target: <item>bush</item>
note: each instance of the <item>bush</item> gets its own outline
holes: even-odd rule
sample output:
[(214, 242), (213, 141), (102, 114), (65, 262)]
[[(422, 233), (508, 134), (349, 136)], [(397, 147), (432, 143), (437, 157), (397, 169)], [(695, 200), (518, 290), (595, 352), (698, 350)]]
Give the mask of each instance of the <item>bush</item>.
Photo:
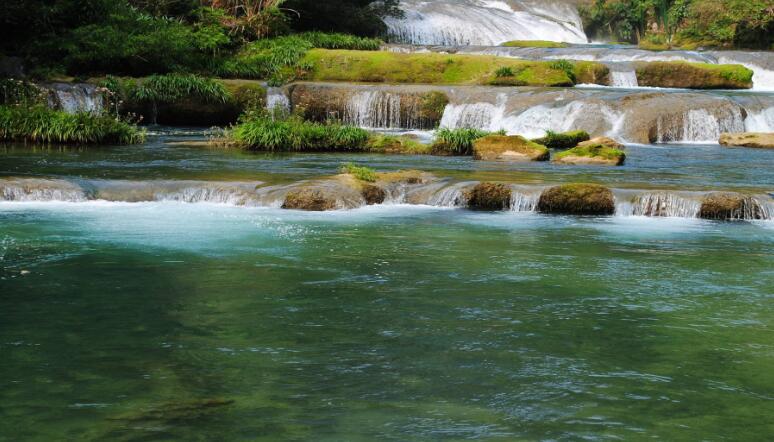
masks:
[[(491, 132), (467, 128), (456, 129), (440, 128), (435, 133), (435, 140), (432, 146), (432, 151), (434, 154), (447, 155), (471, 155), (473, 151), (473, 143), (475, 140), (492, 134)], [(504, 134), (504, 131), (500, 131), (499, 134)]]
[(0, 79), (0, 105), (24, 105), (45, 104), (47, 93), (43, 90), (32, 83), (25, 81), (13, 79)]
[(377, 175), (374, 170), (364, 166), (358, 166), (352, 163), (349, 163), (342, 166), (342, 173), (350, 174), (359, 180), (367, 182), (375, 182), (377, 179)]
[(26, 141), (38, 143), (110, 143), (127, 144), (143, 142), (144, 135), (135, 126), (107, 115), (98, 116), (89, 113), (69, 114), (64, 112), (51, 110), (43, 106), (26, 107), (22, 106), (0, 106), (0, 140), (13, 141)]
[(534, 139), (532, 141), (550, 148), (559, 149), (568, 149), (576, 146), (583, 141), (587, 141), (590, 139), (590, 135), (584, 131), (574, 131), (559, 133), (553, 131), (547, 130), (545, 137)]
[(360, 128), (335, 124), (327, 124), (305, 121), (297, 117), (275, 118), (264, 114), (243, 122), (229, 130), (228, 136), (239, 145), (251, 150), (272, 151), (360, 151), (364, 150), (369, 138), (369, 133)]

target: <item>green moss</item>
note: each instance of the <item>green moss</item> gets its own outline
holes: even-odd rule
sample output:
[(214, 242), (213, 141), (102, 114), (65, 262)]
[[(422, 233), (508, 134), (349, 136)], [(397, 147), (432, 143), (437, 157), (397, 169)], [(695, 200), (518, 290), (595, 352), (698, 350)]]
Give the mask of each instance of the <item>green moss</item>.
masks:
[(540, 40), (513, 40), (501, 44), (500, 46), (507, 47), (524, 47), (547, 48), (566, 48), (570, 46), (569, 44), (563, 42), (559, 42)]
[(735, 65), (680, 62), (637, 62), (635, 65), (638, 81), (641, 86), (705, 89), (748, 89), (752, 87), (753, 71), (741, 65)]
[(44, 106), (25, 107), (21, 106), (0, 106), (0, 140), (9, 141), (26, 141), (36, 143), (60, 143), (64, 144), (85, 143), (106, 143), (129, 144), (143, 142), (144, 134), (135, 126), (108, 115), (95, 115), (87, 113), (69, 114), (64, 112), (51, 110)]
[(538, 203), (538, 210), (542, 212), (560, 214), (589, 215), (612, 215), (615, 210), (614, 197), (612, 191), (606, 187), (594, 184), (566, 184), (548, 189), (542, 193)]
[(542, 138), (534, 139), (532, 141), (550, 148), (559, 149), (568, 149), (576, 146), (582, 142), (590, 139), (590, 135), (584, 131), (573, 131), (561, 133), (550, 131), (546, 131), (546, 135)]
[(511, 203), (511, 188), (505, 185), (498, 183), (483, 182), (478, 184), (469, 191), (467, 195), (468, 199), (468, 208), (475, 210), (503, 210), (509, 208)]
[(342, 168), (342, 173), (349, 174), (353, 176), (357, 179), (366, 182), (375, 182), (377, 179), (377, 173), (373, 169), (363, 166), (358, 166), (352, 163), (346, 163)]
[(427, 154), (432, 150), (430, 145), (421, 143), (407, 136), (398, 136), (379, 134), (371, 134), (366, 146), (366, 151), (377, 153), (415, 154)]
[[(568, 65), (552, 62), (518, 60), (501, 57), (474, 55), (452, 55), (433, 53), (414, 53), (408, 54), (383, 51), (353, 51), (316, 49), (308, 51), (302, 62), (312, 68), (306, 75), (304, 79), (316, 81), (330, 81), (440, 84), (493, 84), (544, 86), (570, 86), (574, 84), (567, 69)], [(496, 77), (496, 71), (504, 67), (510, 68), (514, 74), (510, 77)], [(571, 70), (574, 64), (568, 62)]]

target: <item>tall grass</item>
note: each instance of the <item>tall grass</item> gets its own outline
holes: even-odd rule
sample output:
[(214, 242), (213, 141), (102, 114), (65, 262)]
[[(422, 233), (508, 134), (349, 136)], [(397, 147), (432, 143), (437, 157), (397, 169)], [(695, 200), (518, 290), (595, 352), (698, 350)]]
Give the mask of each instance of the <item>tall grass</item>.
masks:
[(272, 151), (364, 151), (369, 138), (369, 133), (360, 128), (335, 124), (327, 124), (305, 121), (299, 117), (273, 118), (268, 115), (261, 115), (240, 123), (228, 132), (229, 138), (249, 150)]
[[(467, 128), (455, 129), (441, 128), (435, 131), (435, 139), (432, 148), (433, 154), (448, 155), (460, 155), (458, 156), (472, 155), (474, 141), (485, 136), (494, 134), (491, 132)], [(501, 131), (496, 134), (505, 134)]]
[(88, 113), (70, 114), (60, 111), (51, 110), (43, 106), (26, 107), (22, 106), (0, 106), (0, 140), (11, 141), (26, 141), (38, 143), (60, 143), (64, 144), (83, 143), (105, 143), (128, 144), (143, 142), (144, 134), (135, 126), (107, 115), (95, 115)]
[(139, 83), (131, 92), (130, 98), (139, 101), (163, 103), (170, 103), (186, 98), (195, 98), (210, 102), (225, 102), (232, 96), (222, 83), (216, 80), (192, 74), (168, 74), (164, 75), (154, 75)]
[(353, 163), (348, 163), (343, 165), (341, 169), (342, 173), (350, 174), (359, 180), (367, 182), (376, 182), (378, 177), (376, 172), (372, 169), (365, 166), (358, 166)]

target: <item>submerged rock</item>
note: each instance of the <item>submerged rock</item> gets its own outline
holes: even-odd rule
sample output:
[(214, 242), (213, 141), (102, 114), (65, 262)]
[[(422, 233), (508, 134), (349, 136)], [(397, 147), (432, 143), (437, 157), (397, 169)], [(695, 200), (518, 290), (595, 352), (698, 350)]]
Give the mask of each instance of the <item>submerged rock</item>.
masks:
[(755, 148), (774, 148), (774, 133), (723, 133), (720, 138), (719, 143), (725, 146), (748, 147)]
[(763, 211), (759, 203), (752, 197), (737, 193), (713, 193), (706, 196), (702, 201), (699, 213), (699, 217), (704, 219), (719, 220), (746, 220), (764, 219)]
[(547, 189), (541, 195), (538, 204), (538, 211), (548, 213), (582, 215), (610, 215), (614, 213), (615, 209), (614, 197), (612, 191), (606, 187), (594, 184), (566, 184)]
[(600, 144), (592, 145), (587, 144), (583, 146), (578, 146), (555, 155), (553, 161), (557, 163), (566, 164), (604, 165), (618, 166), (623, 165), (626, 157), (625, 153), (621, 150), (605, 146)]
[(549, 149), (544, 146), (528, 140), (520, 136), (491, 135), (478, 139), (474, 142), (473, 153), (474, 159), (478, 160), (493, 161), (497, 160), (518, 162), (525, 161), (547, 161), (550, 157)]
[(483, 182), (478, 184), (467, 192), (468, 208), (475, 210), (503, 210), (510, 208), (511, 194), (511, 188), (503, 184), (487, 182)]
[(111, 418), (111, 420), (115, 420), (135, 422), (142, 421), (162, 421), (166, 422), (186, 420), (195, 420), (234, 403), (234, 400), (214, 398), (216, 399), (205, 399), (176, 402), (172, 402), (161, 404), (134, 412), (127, 413)]

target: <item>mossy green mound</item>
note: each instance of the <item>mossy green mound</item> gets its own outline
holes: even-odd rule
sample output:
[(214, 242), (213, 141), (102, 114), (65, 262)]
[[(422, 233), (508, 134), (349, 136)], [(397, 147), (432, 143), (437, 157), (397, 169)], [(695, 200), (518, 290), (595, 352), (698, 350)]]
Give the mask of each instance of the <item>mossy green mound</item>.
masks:
[[(397, 83), (501, 85), (522, 86), (571, 86), (575, 83), (565, 66), (559, 65), (555, 62), (518, 60), (501, 57), (477, 55), (454, 55), (434, 53), (396, 53), (384, 51), (358, 51), (313, 49), (307, 53), (302, 63), (310, 68), (304, 79), (316, 81), (331, 81)], [(509, 68), (513, 75), (495, 75), (500, 68)], [(568, 62), (568, 66), (572, 69), (576, 64)]]
[(635, 68), (639, 86), (699, 89), (748, 89), (752, 87), (753, 71), (741, 65), (722, 65), (702, 63), (680, 62), (635, 62)]
[(499, 45), (505, 47), (522, 47), (526, 48), (530, 47), (541, 48), (566, 48), (570, 46), (569, 44), (562, 42), (558, 42), (542, 40), (515, 40), (511, 41), (508, 41)]
[(763, 211), (759, 204), (751, 197), (737, 193), (712, 193), (703, 198), (699, 214), (699, 217), (704, 219), (719, 220), (763, 219)]
[(473, 143), (478, 139), (492, 134), (491, 132), (468, 128), (451, 129), (441, 128), (436, 131), (434, 141), (430, 149), (434, 155), (449, 156), (464, 156), (473, 154)]
[(549, 149), (544, 146), (528, 140), (521, 136), (489, 135), (474, 141), (473, 152), (474, 159), (478, 160), (493, 161), (499, 160), (506, 161), (547, 161), (550, 157)]
[(467, 193), (468, 207), (474, 210), (488, 210), (493, 211), (506, 209), (510, 207), (511, 197), (511, 191), (510, 187), (499, 183), (484, 182), (478, 184)]
[(561, 133), (551, 131), (547, 131), (545, 136), (540, 138), (534, 139), (532, 141), (550, 148), (559, 149), (568, 149), (577, 146), (579, 143), (590, 140), (590, 135), (584, 131), (572, 131)]
[(594, 184), (568, 184), (549, 188), (541, 194), (538, 204), (538, 211), (548, 213), (578, 215), (612, 215), (615, 210), (614, 197), (612, 191), (606, 187)]
[(565, 164), (611, 165), (616, 166), (623, 165), (626, 157), (625, 153), (621, 150), (599, 144), (595, 145), (591, 145), (577, 146), (573, 148), (557, 154), (553, 158), (554, 162)]
[(408, 136), (398, 136), (379, 134), (371, 134), (366, 146), (366, 151), (375, 153), (394, 154), (429, 154), (431, 151), (431, 145), (422, 143)]

